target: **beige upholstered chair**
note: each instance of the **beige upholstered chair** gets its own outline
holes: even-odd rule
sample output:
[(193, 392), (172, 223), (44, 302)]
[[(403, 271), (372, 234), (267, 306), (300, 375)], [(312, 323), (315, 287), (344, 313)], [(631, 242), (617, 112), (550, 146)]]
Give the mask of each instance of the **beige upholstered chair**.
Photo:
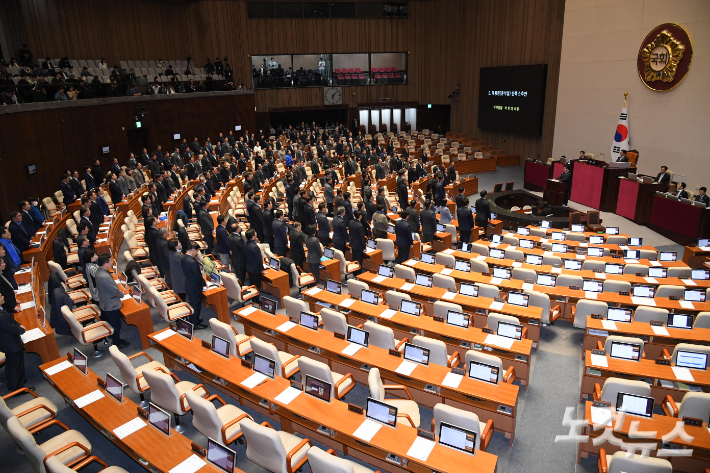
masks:
[(586, 328), (587, 315), (598, 314), (605, 318), (607, 317), (608, 309), (607, 304), (601, 301), (597, 301), (584, 299), (580, 299), (576, 305), (572, 307), (571, 318), (572, 323), (575, 328)]
[(219, 337), (230, 342), (230, 352), (232, 356), (242, 358), (253, 351), (249, 342), (255, 337), (240, 334), (234, 326), (222, 322), (215, 318), (211, 318), (209, 321), (210, 326), (214, 334)]
[(331, 387), (330, 398), (341, 399), (351, 390), (355, 387), (356, 383), (352, 375), (348, 373), (344, 375), (333, 372), (327, 364), (304, 357), (298, 358), (298, 364), (301, 374), (301, 380), (305, 384), (305, 377), (309, 375), (330, 384)]
[(543, 324), (550, 325), (562, 315), (562, 312), (559, 304), (551, 308), (550, 298), (547, 294), (530, 290), (526, 290), (522, 292), (529, 296), (529, 305), (533, 307), (540, 307), (542, 310), (541, 320)]
[[(498, 326), (499, 322), (503, 322), (515, 325), (522, 326), (518, 318), (513, 316), (491, 312), (488, 315), (487, 323), (487, 327), (494, 331), (496, 333), (498, 333)], [(522, 337), (523, 339), (527, 338), (527, 327), (523, 326), (522, 333)]]
[(667, 309), (660, 308), (656, 307), (638, 306), (634, 313), (633, 320), (639, 322), (644, 322), (649, 323), (653, 321), (657, 321), (662, 323), (666, 325), (668, 320), (669, 312)]
[(78, 342), (84, 346), (93, 345), (95, 351), (90, 356), (94, 358), (99, 358), (104, 355), (104, 351), (98, 348), (98, 342), (103, 339), (106, 344), (107, 338), (113, 334), (114, 330), (108, 322), (102, 321), (97, 318), (97, 322), (92, 323), (84, 326), (77, 320), (77, 316), (70, 310), (68, 306), (62, 306), (61, 310), (62, 314), (69, 325), (73, 335)]
[[(202, 434), (206, 437), (220, 441), (223, 445), (228, 445), (239, 439), (239, 443), (243, 443), (242, 437), (243, 433), (240, 426), (240, 422), (245, 419), (254, 419), (235, 405), (227, 404), (217, 394), (204, 398), (198, 395), (193, 391), (186, 391), (186, 399), (193, 412), (193, 426)], [(218, 408), (211, 402), (215, 400), (219, 401), (222, 406)]]
[(514, 366), (510, 366), (508, 370), (504, 370), (501, 358), (496, 356), (483, 353), (477, 350), (468, 350), (465, 355), (465, 367), (467, 374), (470, 367), (470, 363), (473, 361), (498, 367), (498, 383), (512, 383), (515, 378)]
[(597, 349), (604, 349), (607, 353), (611, 353), (612, 342), (616, 342), (636, 345), (640, 347), (640, 351), (642, 355), (642, 358), (645, 358), (644, 346), (644, 342), (641, 338), (620, 336), (616, 335), (610, 335), (605, 339), (603, 344), (599, 340)]
[[(144, 398), (144, 392), (150, 388), (143, 375), (143, 371), (150, 371), (159, 369), (165, 372), (170, 371), (161, 363), (153, 360), (149, 355), (142, 351), (130, 356), (126, 356), (115, 346), (111, 346), (109, 349), (110, 356), (119, 369), (119, 375), (123, 383), (127, 384), (132, 391), (140, 396), (141, 401), (140, 406), (147, 409), (148, 403)], [(143, 356), (149, 360), (148, 363), (143, 364), (136, 367), (132, 366), (131, 360), (139, 357)]]
[[(45, 422), (55, 418), (58, 410), (55, 404), (45, 397), (40, 397), (33, 391), (27, 388), (20, 388), (20, 389), (1, 397), (0, 400), (0, 421), (3, 427), (7, 430), (7, 421), (12, 417), (16, 417), (24, 428), (29, 429), (36, 427)], [(30, 394), (33, 398), (11, 409), (6, 403), (6, 401), (20, 394)]]
[(334, 249), (333, 252), (335, 257), (334, 259), (338, 260), (340, 263), (341, 280), (346, 281), (348, 275), (360, 270), (360, 264), (356, 261), (347, 261), (344, 256), (344, 254), (340, 250)]
[[(373, 471), (364, 467), (357, 463), (348, 460), (339, 458), (334, 449), (330, 449), (326, 452), (317, 447), (311, 447), (308, 452), (308, 462), (313, 473), (373, 473)], [(378, 469), (376, 473), (382, 473)]]
[(238, 278), (233, 274), (223, 271), (220, 274), (222, 282), (227, 292), (227, 296), (243, 305), (253, 298), (259, 295), (259, 289), (255, 286), (242, 287), (239, 283)]
[(273, 473), (293, 473), (300, 469), (307, 460), (307, 454), (312, 445), (309, 439), (302, 439), (292, 434), (282, 431), (276, 431), (268, 422), (264, 422), (260, 425), (249, 419), (244, 419), (240, 423), (247, 445), (247, 458), (257, 465)]
[(74, 271), (70, 269), (68, 270), (63, 270), (60, 265), (55, 262), (51, 260), (47, 262), (50, 272), (58, 274), (64, 283), (69, 289), (73, 290), (88, 285), (82, 274), (78, 274), (71, 276), (67, 276), (66, 271)]
[(151, 402), (164, 409), (174, 414), (175, 422), (175, 430), (180, 433), (184, 433), (188, 429), (185, 425), (180, 423), (179, 418), (191, 410), (185, 395), (187, 391), (192, 391), (201, 397), (206, 397), (210, 394), (202, 384), (197, 384), (187, 381), (180, 381), (174, 373), (167, 373), (160, 370), (148, 370), (143, 372), (144, 377), (151, 389)]
[(667, 395), (663, 401), (661, 406), (667, 416), (683, 419), (684, 417), (699, 418), (705, 423), (710, 422), (710, 394), (706, 393), (690, 392), (686, 392), (683, 397), (682, 402), (676, 403), (670, 395)]
[[(407, 387), (402, 385), (384, 385), (381, 378), (379, 368), (372, 367), (369, 372), (368, 377), (368, 384), (370, 393), (370, 397), (378, 401), (384, 402), (398, 409), (398, 415), (397, 423), (402, 423), (409, 426), (419, 428), (420, 424), (420, 417), (419, 408), (417, 404), (413, 399)], [(403, 391), (408, 396), (408, 400), (385, 399), (387, 390), (392, 390)]]
[(627, 452), (623, 451), (616, 452), (612, 455), (607, 455), (605, 449), (601, 448), (599, 451), (598, 462), (599, 471), (611, 473), (672, 473), (673, 467), (671, 463), (667, 460), (655, 457), (645, 457), (635, 454), (631, 457), (627, 457)]
[(385, 295), (386, 303), (391, 306), (393, 306), (399, 309), (401, 306), (401, 300), (411, 300), (410, 294), (403, 293), (393, 290), (388, 290)]
[(377, 346), (386, 350), (393, 349), (400, 351), (404, 351), (404, 344), (408, 341), (407, 337), (401, 340), (395, 340), (393, 331), (391, 328), (383, 326), (371, 321), (366, 321), (364, 324), (364, 330), (370, 332), (369, 341), (369, 345)]
[[(666, 359), (670, 359), (673, 364), (676, 364), (677, 359), (678, 351), (686, 351), (707, 354), (710, 359), (710, 347), (705, 345), (700, 345), (684, 343), (678, 343), (674, 348), (671, 356), (669, 358), (667, 349), (662, 349), (662, 356)], [(706, 361), (706, 368), (710, 363)]]
[(595, 401), (609, 402), (614, 407), (617, 401), (617, 396), (619, 392), (641, 396), (651, 397), (651, 389), (649, 384), (643, 381), (622, 379), (620, 378), (610, 377), (605, 380), (603, 390), (599, 383), (595, 383), (593, 397)]
[(320, 313), (320, 317), (323, 324), (323, 330), (331, 332), (335, 332), (346, 335), (348, 326), (346, 318), (343, 314), (327, 308), (323, 308)]
[(394, 242), (386, 238), (376, 238), (376, 247), (378, 250), (382, 250), (382, 256), (384, 261), (393, 261), (396, 259)]
[(283, 304), (286, 310), (286, 314), (288, 317), (297, 321), (300, 320), (300, 315), (301, 311), (310, 312), (310, 306), (306, 301), (288, 296), (283, 296)]
[(476, 438), (474, 448), (476, 450), (481, 450), (485, 451), (493, 433), (493, 422), (490, 418), (486, 423), (480, 422), (478, 417), (475, 413), (456, 408), (442, 403), (437, 403), (433, 408), (432, 430), (437, 437), (440, 430), (441, 421), (476, 433)]
[(433, 316), (441, 317), (446, 320), (449, 311), (463, 312), (462, 306), (453, 303), (442, 301), (435, 301), (433, 306), (434, 312)]
[(250, 341), (251, 347), (255, 354), (258, 354), (274, 361), (275, 363), (275, 374), (285, 378), (289, 378), (296, 374), (299, 370), (297, 360), (301, 357), (298, 355), (294, 356), (288, 353), (277, 350), (273, 345), (265, 342), (257, 338), (252, 338)]
[(369, 290), (369, 285), (366, 283), (356, 279), (353, 279), (348, 282), (348, 289), (350, 296), (360, 299), (362, 294), (362, 290)]
[(180, 318), (189, 317), (193, 312), (193, 310), (189, 304), (185, 302), (178, 302), (171, 305), (168, 305), (155, 288), (151, 287), (148, 291), (148, 294), (162, 318), (167, 322), (172, 322)]
[(102, 466), (101, 473), (129, 473), (121, 467), (115, 466), (110, 466), (98, 457), (92, 456), (71, 468), (62, 463), (56, 456), (52, 456), (46, 459), (45, 464), (46, 468), (49, 473), (74, 473), (92, 462), (97, 462)]
[(432, 363), (450, 368), (458, 366), (460, 363), (460, 355), (458, 351), (455, 351), (453, 355), (449, 356), (447, 352), (447, 345), (442, 341), (418, 335), (413, 338), (412, 343), (413, 344), (430, 350), (429, 357), (429, 362)]

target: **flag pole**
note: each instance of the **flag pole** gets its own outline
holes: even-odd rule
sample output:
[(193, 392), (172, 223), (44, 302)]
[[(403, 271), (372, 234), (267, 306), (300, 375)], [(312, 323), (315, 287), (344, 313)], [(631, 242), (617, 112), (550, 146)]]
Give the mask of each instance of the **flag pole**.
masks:
[(627, 98), (629, 94), (627, 93), (629, 92), (625, 92), (624, 95), (625, 99), (624, 100), (624, 105), (622, 106), (626, 107)]

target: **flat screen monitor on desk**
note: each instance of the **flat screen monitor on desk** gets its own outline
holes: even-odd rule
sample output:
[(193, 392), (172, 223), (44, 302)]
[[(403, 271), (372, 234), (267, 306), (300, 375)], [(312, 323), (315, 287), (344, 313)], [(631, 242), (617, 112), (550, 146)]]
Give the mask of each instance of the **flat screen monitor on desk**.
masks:
[(275, 375), (275, 361), (263, 356), (259, 354), (255, 354), (255, 358), (253, 367), (254, 371), (258, 372), (267, 376), (268, 377), (273, 379)]
[(634, 361), (639, 361), (641, 358), (641, 346), (637, 344), (627, 343), (623, 342), (613, 341), (611, 344), (610, 357), (620, 359)]
[(582, 269), (582, 261), (578, 260), (566, 259), (563, 260), (563, 265), (564, 269), (569, 270), (576, 270), (578, 271)]
[(629, 237), (628, 240), (628, 246), (642, 246), (642, 238)]
[(519, 325), (500, 321), (497, 328), (497, 334), (508, 338), (512, 338), (518, 340), (522, 340), (522, 333), (523, 327)]
[(464, 328), (469, 328), (470, 316), (461, 312), (454, 311), (448, 310), (446, 321), (448, 324), (458, 326)]
[(609, 308), (607, 314), (607, 319), (612, 321), (619, 322), (624, 322), (629, 323), (632, 319), (632, 309), (614, 308)]
[(503, 239), (502, 235), (498, 234), (494, 234), (492, 235), (491, 236), (491, 242), (496, 243), (502, 243), (502, 239)]
[(272, 257), (271, 259), (270, 257), (270, 262), (269, 264), (270, 268), (276, 271), (279, 271), (280, 269), (280, 260)]
[(142, 301), (142, 292), (140, 287), (137, 284), (132, 286), (132, 294), (131, 294), (134, 301), (140, 305)]
[(370, 398), (368, 398), (366, 405), (366, 416), (367, 418), (391, 427), (396, 427), (397, 417), (397, 408), (383, 402)]
[(528, 264), (537, 265), (542, 265), (543, 259), (543, 257), (539, 255), (527, 254), (526, 257), (526, 261), (524, 261)]
[(624, 273), (623, 272), (624, 266), (623, 265), (607, 263), (605, 265), (605, 270), (604, 270), (606, 274), (615, 274), (619, 275)]
[(471, 271), (471, 264), (469, 261), (457, 260), (459, 259), (455, 260), (455, 264), (454, 269), (458, 271), (469, 272)]
[(113, 398), (120, 403), (122, 403), (124, 399), (123, 394), (123, 390), (124, 386), (123, 383), (113, 376), (107, 372), (106, 379), (106, 391), (109, 396)]
[(231, 342), (227, 340), (221, 338), (213, 334), (212, 341), (212, 351), (217, 354), (228, 359), (229, 359)]
[(624, 411), (628, 414), (640, 416), (648, 418), (652, 418), (652, 414), (654, 403), (654, 398), (641, 396), (620, 392), (617, 394), (616, 411)]
[(566, 237), (565, 233), (561, 232), (552, 232), (551, 235), (551, 240), (558, 241), (563, 241), (567, 238)]
[(314, 377), (310, 375), (305, 375), (305, 387), (304, 392), (309, 395), (317, 398), (326, 402), (330, 402), (331, 386), (330, 384), (324, 381)]
[(520, 239), (519, 242), (519, 246), (522, 248), (529, 249), (533, 249), (536, 243), (532, 240), (524, 239)]
[(619, 227), (606, 227), (605, 230), (605, 234), (610, 235), (618, 235), (619, 233)]
[(337, 295), (341, 295), (342, 289), (342, 284), (339, 282), (334, 280), (328, 279), (326, 282), (326, 291)]
[(710, 246), (710, 239), (699, 239), (698, 242), (697, 246), (700, 247), (705, 247)]
[(318, 318), (316, 314), (309, 312), (305, 311), (301, 311), (300, 315), (300, 319), (299, 321), (300, 325), (313, 330), (318, 331)]
[[(492, 220), (496, 220), (497, 219), (497, 215), (495, 213), (491, 213), (490, 215), (490, 219)], [(493, 224), (488, 224), (491, 225)]]
[(379, 294), (373, 291), (367, 290), (362, 290), (361, 295), (361, 299), (362, 301), (370, 304), (377, 305), (379, 302)]
[(207, 460), (225, 473), (233, 473), (235, 468), (236, 460), (236, 452), (219, 443), (211, 438), (208, 438)]
[(577, 224), (573, 224), (572, 226), (571, 224), (571, 231), (577, 233), (584, 233), (585, 229), (584, 225)]
[(564, 244), (557, 243), (553, 243), (550, 250), (556, 253), (567, 253), (568, 249), (568, 245)]
[(383, 276), (387, 278), (391, 278), (394, 277), (394, 269), (388, 266), (384, 265), (380, 265), (378, 269), (378, 274), (379, 276)]
[(710, 279), (710, 270), (700, 269), (692, 269), (691, 276), (692, 280), (706, 280)]
[(586, 292), (594, 292), (598, 293), (603, 291), (603, 285), (601, 281), (594, 280), (590, 279), (584, 279), (582, 289)]
[(415, 282), (416, 284), (424, 287), (431, 288), (432, 286), (432, 276), (421, 274), (417, 274), (416, 277)]
[(556, 287), (556, 282), (557, 276), (552, 274), (548, 274), (538, 273), (537, 275), (536, 284), (551, 287)]
[(376, 240), (368, 239), (367, 243), (367, 247), (373, 249), (373, 250), (376, 249)]
[(475, 453), (476, 433), (444, 422), (440, 422), (439, 443), (442, 445), (474, 455)]
[(459, 293), (462, 295), (473, 297), (478, 297), (478, 286), (474, 284), (466, 283), (461, 282), (463, 283), (460, 284)]
[(73, 364), (82, 374), (86, 375), (88, 372), (88, 366), (87, 357), (82, 352), (75, 348), (74, 349), (74, 355)]
[(705, 302), (706, 298), (706, 294), (705, 290), (699, 289), (684, 289), (684, 301), (701, 302)]
[(529, 236), (530, 234), (530, 229), (526, 227), (518, 227), (517, 230), (517, 234), (520, 235), (525, 236)]
[(505, 258), (505, 254), (503, 250), (493, 248), (489, 250), (489, 257), (499, 259), (503, 259)]
[(148, 407), (149, 423), (154, 427), (166, 435), (170, 437), (170, 424), (171, 416), (167, 412), (156, 405), (154, 403), (150, 402)]
[(677, 260), (677, 253), (675, 252), (660, 252), (659, 255), (659, 261), (664, 262), (673, 262)]
[(518, 292), (512, 292), (511, 290), (508, 294), (507, 302), (510, 304), (523, 307), (528, 307), (529, 301), (529, 295)]
[(589, 240), (589, 244), (604, 244), (604, 237), (600, 235), (590, 235)]
[(667, 268), (659, 267), (649, 267), (648, 269), (649, 273), (649, 277), (656, 278), (667, 278)]
[(499, 367), (475, 361), (471, 361), (469, 367), (469, 377), (482, 381), (493, 384), (498, 384)]
[(551, 222), (549, 221), (543, 220), (542, 222), (541, 220), (540, 228), (545, 229), (547, 229), (551, 228)]
[(420, 364), (425, 365), (429, 365), (429, 359), (430, 351), (429, 349), (412, 344), (408, 343), (405, 343), (404, 354), (404, 359), (410, 361)]
[(497, 267), (493, 267), (493, 277), (495, 278), (499, 278), (509, 280), (511, 279), (511, 271), (509, 268), (505, 267), (499, 267), (495, 266)]
[(694, 315), (674, 313), (669, 313), (668, 318), (667, 326), (670, 328), (691, 329), (693, 328), (694, 319)]
[(354, 343), (368, 348), (369, 340), (369, 332), (350, 326), (348, 326), (347, 333), (347, 342)]
[(221, 278), (219, 274), (215, 271), (213, 271), (210, 275), (210, 281), (215, 285), (219, 287), (221, 284)]
[(188, 340), (192, 340), (193, 336), (194, 327), (191, 323), (184, 319), (176, 319), (176, 332), (180, 335), (188, 339)]
[(427, 253), (422, 253), (421, 256), (421, 260), (423, 263), (430, 264), (435, 264), (435, 256), (431, 254)]
[(638, 250), (624, 250), (624, 251), (623, 255), (624, 259), (635, 260), (639, 260), (640, 258), (640, 251)]
[(260, 302), (261, 310), (271, 314), (271, 315), (275, 315), (277, 309), (276, 305), (276, 301), (271, 300), (262, 296)]
[(645, 286), (639, 285), (633, 287), (632, 292), (632, 296), (637, 297), (641, 297), (652, 298), (655, 296), (655, 292), (656, 288), (653, 286)]
[(590, 247), (588, 248), (587, 249), (587, 256), (594, 257), (603, 257), (604, 255), (604, 250), (603, 248), (595, 247)]
[(437, 224), (436, 228), (436, 232), (439, 233), (445, 233), (445, 226), (442, 224)]
[(395, 234), (395, 228), (394, 224), (390, 224), (389, 223), (387, 232), (390, 234)]
[(676, 355), (676, 360), (675, 365), (678, 367), (682, 367), (699, 370), (706, 370), (708, 357), (707, 353), (703, 353), (684, 350), (677, 350)]
[(324, 257), (328, 259), (333, 259), (334, 257), (334, 251), (333, 249), (328, 247), (324, 249)]
[(406, 313), (406, 314), (419, 317), (421, 314), (421, 303), (405, 299), (402, 299), (400, 303), (400, 308), (401, 312)]

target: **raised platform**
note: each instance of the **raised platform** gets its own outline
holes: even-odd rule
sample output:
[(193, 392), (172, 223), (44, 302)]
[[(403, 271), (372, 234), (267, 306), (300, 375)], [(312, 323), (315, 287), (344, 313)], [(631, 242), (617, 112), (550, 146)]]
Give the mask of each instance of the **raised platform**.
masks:
[[(558, 206), (549, 206), (552, 216), (538, 216), (531, 213), (523, 213), (519, 211), (511, 211), (510, 209), (515, 206), (522, 208), (528, 205), (535, 209), (542, 200), (542, 198), (523, 189), (514, 189), (516, 190), (505, 191), (494, 193), (488, 193), (487, 198), (491, 203), (491, 211), (497, 215), (497, 219), (503, 221), (504, 228), (516, 228), (520, 226), (534, 225), (538, 226), (543, 219), (551, 222), (551, 227), (560, 229), (569, 227), (569, 213), (579, 211), (573, 208)], [(586, 221), (586, 217), (583, 212), (582, 222)]]

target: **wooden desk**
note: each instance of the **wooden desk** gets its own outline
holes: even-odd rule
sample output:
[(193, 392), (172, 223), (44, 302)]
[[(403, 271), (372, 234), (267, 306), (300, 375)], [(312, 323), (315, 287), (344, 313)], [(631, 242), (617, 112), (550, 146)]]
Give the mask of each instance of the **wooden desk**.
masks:
[[(599, 383), (603, 387), (604, 381), (610, 377), (618, 377), (635, 380), (642, 378), (650, 380), (651, 394), (656, 405), (660, 405), (667, 395), (671, 396), (676, 403), (680, 402), (688, 389), (680, 389), (689, 385), (699, 387), (704, 392), (710, 392), (710, 373), (703, 370), (690, 370), (695, 382), (689, 382), (677, 381), (671, 366), (665, 365), (657, 365), (654, 360), (648, 358), (637, 361), (624, 360), (607, 357), (608, 367), (597, 367), (591, 363), (591, 351), (586, 351), (585, 356), (585, 367), (580, 390), (580, 402), (586, 398), (591, 399), (595, 383)], [(664, 387), (660, 384), (661, 380), (674, 382), (672, 387)]]
[(552, 177), (552, 166), (528, 159), (526, 159), (524, 163), (524, 189), (540, 192), (544, 190), (548, 179)]
[(144, 350), (150, 348), (150, 343), (148, 337), (148, 335), (154, 332), (154, 327), (153, 325), (149, 307), (145, 302), (141, 302), (140, 305), (132, 298), (122, 301), (121, 313), (122, 317), (127, 325), (133, 325), (138, 328), (142, 347)]
[[(626, 443), (633, 443), (638, 442), (655, 444), (654, 449), (663, 449), (662, 437), (672, 431), (679, 419), (662, 415), (654, 415), (652, 419), (630, 415), (624, 417), (623, 425), (617, 427), (615, 421), (612, 436)], [(681, 449), (687, 448), (692, 449), (692, 457), (669, 457), (665, 458), (673, 464), (673, 471), (693, 473), (703, 471), (709, 466), (710, 458), (710, 436), (707, 423), (702, 426), (683, 426), (685, 432), (693, 438), (692, 442), (688, 443), (678, 436), (669, 443)], [(589, 454), (598, 456), (600, 448), (604, 448), (608, 455), (621, 450), (619, 446), (606, 442), (601, 445), (593, 446), (593, 439), (602, 435), (604, 429), (612, 429), (612, 427), (605, 427), (595, 430), (591, 426), (600, 427), (591, 422), (591, 412), (592, 402), (588, 401), (585, 404), (585, 420), (591, 425), (586, 428), (585, 435), (589, 435), (589, 439), (585, 442), (578, 443), (578, 453), (577, 464), (581, 458), (587, 458)], [(641, 432), (652, 432), (656, 434), (649, 438), (639, 439), (633, 439), (628, 436), (633, 422), (637, 422), (637, 430)]]
[[(290, 433), (299, 432), (314, 440), (344, 453), (363, 460), (378, 468), (388, 471), (410, 471), (418, 473), (428, 473), (432, 471), (456, 473), (468, 473), (472, 468), (487, 473), (494, 473), (497, 459), (494, 455), (477, 451), (474, 457), (439, 445), (435, 446), (427, 461), (423, 462), (407, 455), (408, 451), (416, 436), (416, 429), (400, 424), (396, 426), (396, 435), (391, 435), (392, 431), (383, 428), (367, 443), (352, 435), (364, 420), (364, 416), (348, 410), (346, 403), (337, 400), (327, 403), (302, 394), (286, 406), (274, 399), (290, 385), (289, 381), (280, 377), (265, 382), (250, 390), (240, 383), (254, 373), (246, 368), (235, 358), (226, 359), (202, 347), (201, 341), (195, 338), (191, 341), (176, 334), (160, 341), (151, 338), (155, 348), (163, 353), (166, 367), (186, 370), (211, 389), (238, 399), (241, 403), (271, 419), (281, 423), (282, 429)], [(389, 452), (407, 460), (407, 464), (403, 470), (384, 460)], [(321, 426), (328, 428), (331, 435), (320, 434), (317, 430)], [(198, 368), (198, 372), (187, 366), (191, 363)]]
[(615, 213), (639, 224), (645, 224), (649, 218), (652, 196), (658, 191), (665, 191), (669, 185), (662, 183), (642, 183), (635, 180), (631, 180), (624, 176), (619, 176), (619, 182), (617, 188), (617, 195), (614, 199), (616, 203)]
[(664, 194), (653, 194), (648, 226), (681, 245), (690, 245), (697, 244), (697, 239), (710, 237), (710, 211), (688, 203), (667, 198)]
[(706, 250), (700, 247), (694, 246), (686, 246), (682, 257), (682, 261), (692, 268), (701, 269), (707, 269), (706, 265), (705, 267), (706, 258), (710, 257), (710, 249)]
[[(469, 178), (462, 178), (459, 182), (455, 182), (445, 187), (446, 195), (452, 195), (454, 196), (459, 194), (459, 188), (464, 186), (464, 195), (469, 196), (473, 195), (478, 193), (478, 177), (473, 176)], [(454, 203), (454, 211), (455, 209), (455, 201)], [(455, 215), (455, 211), (451, 213)]]
[[(24, 326), (27, 332), (34, 329), (38, 329), (45, 335), (40, 338), (26, 343), (24, 347), (27, 352), (36, 353), (40, 356), (43, 362), (47, 363), (60, 357), (54, 331), (49, 322), (49, 314), (46, 314), (44, 280), (41, 276), (40, 263), (36, 262), (30, 272), (19, 274), (16, 273), (15, 278), (18, 285), (27, 284), (31, 282), (32, 276), (31, 272), (34, 272), (34, 285), (31, 292), (16, 295), (17, 302), (20, 303), (32, 301), (34, 292), (35, 300), (39, 307), (28, 308), (13, 314), (16, 321)], [(44, 326), (40, 323), (39, 312), (41, 310), (45, 311), (45, 322)], [(30, 265), (23, 265), (23, 268), (28, 268)]]
[(520, 155), (499, 155), (495, 157), (497, 166), (500, 167), (516, 166), (520, 165)]
[(230, 323), (229, 304), (226, 288), (222, 286), (218, 288), (215, 287), (202, 292), (202, 299), (206, 306), (213, 310), (217, 315), (219, 321), (228, 324)]
[[(142, 467), (150, 471), (167, 472), (194, 454), (191, 448), (192, 441), (174, 430), (167, 436), (149, 424), (121, 440), (112, 432), (118, 427), (136, 418), (138, 406), (126, 397), (123, 403), (118, 403), (97, 385), (97, 374), (90, 370), (85, 376), (72, 366), (50, 377), (44, 371), (68, 358), (64, 357), (40, 366), (44, 377), (55, 390), (61, 396), (90, 424)], [(106, 396), (79, 409), (72, 401), (96, 390), (101, 390)], [(221, 473), (219, 469), (208, 463), (199, 470), (200, 472)], [(234, 473), (244, 473), (236, 468)], [(138, 471), (137, 466), (134, 471)]]
[(456, 161), (452, 163), (459, 175), (465, 175), (483, 172), (489, 172), (496, 171), (496, 167), (497, 163), (496, 158), (490, 157), (492, 158), (474, 159), (468, 159), (464, 161)]
[[(544, 230), (548, 236), (553, 232), (561, 232), (564, 230), (557, 228), (546, 228), (546, 229), (533, 225), (528, 225), (524, 228), (539, 230)], [(587, 237), (587, 239), (591, 236), (596, 236), (602, 234), (595, 232), (586, 231), (582, 233)], [(618, 236), (621, 236), (627, 238), (629, 237), (629, 235), (620, 233)], [(521, 235), (516, 235), (516, 237), (527, 238), (527, 236)], [(514, 229), (510, 231), (518, 230)], [(604, 235), (605, 237), (608, 235)]]
[(269, 268), (262, 272), (262, 282), (260, 290), (264, 290), (278, 298), (283, 306), (283, 297), (290, 296), (290, 292), (289, 275), (283, 271), (276, 271)]

